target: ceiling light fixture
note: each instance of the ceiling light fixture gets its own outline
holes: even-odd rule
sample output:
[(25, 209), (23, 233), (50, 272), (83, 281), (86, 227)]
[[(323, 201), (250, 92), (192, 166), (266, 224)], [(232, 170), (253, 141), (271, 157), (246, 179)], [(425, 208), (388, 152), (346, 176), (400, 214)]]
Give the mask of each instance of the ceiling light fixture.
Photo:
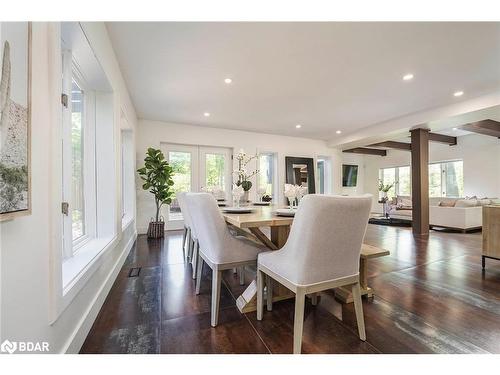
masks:
[(459, 129), (455, 127), (451, 129), (454, 131), (457, 131)]
[(462, 91), (457, 91), (452, 94), (456, 97), (459, 97), (463, 95), (465, 93)]
[(336, 134), (340, 134), (343, 132), (341, 130), (337, 130), (336, 133)]
[(303, 125), (297, 124), (295, 127), (298, 129), (300, 129), (302, 126)]
[(232, 79), (230, 78), (225, 78), (224, 81), (226, 84), (231, 84), (232, 83)]
[(409, 73), (405, 75), (404, 74), (403, 79), (404, 81), (408, 81), (413, 79), (414, 77), (414, 75), (410, 73)]
[(209, 112), (205, 112), (203, 115), (206, 117), (210, 117), (210, 113)]

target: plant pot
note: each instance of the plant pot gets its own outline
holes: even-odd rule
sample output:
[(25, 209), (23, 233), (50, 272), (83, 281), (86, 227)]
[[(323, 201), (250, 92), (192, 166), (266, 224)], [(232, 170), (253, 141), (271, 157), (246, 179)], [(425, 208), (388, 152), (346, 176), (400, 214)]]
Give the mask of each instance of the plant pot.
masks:
[(162, 221), (157, 222), (151, 221), (149, 224), (148, 230), (147, 234), (148, 238), (163, 238), (164, 236), (164, 231), (165, 223), (166, 222)]

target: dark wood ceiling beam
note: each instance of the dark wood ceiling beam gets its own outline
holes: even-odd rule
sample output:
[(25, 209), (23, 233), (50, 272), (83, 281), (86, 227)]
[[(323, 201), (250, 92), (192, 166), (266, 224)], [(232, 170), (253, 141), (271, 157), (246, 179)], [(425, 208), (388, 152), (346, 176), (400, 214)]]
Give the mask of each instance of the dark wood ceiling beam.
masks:
[(351, 149), (343, 150), (343, 152), (348, 153), (352, 153), (369, 155), (386, 156), (388, 151), (384, 150), (367, 148), (361, 147)]
[(463, 125), (458, 128), (460, 129), (479, 134), (500, 138), (500, 122), (490, 119), (486, 119), (488, 120), (484, 120), (476, 122)]
[(408, 151), (411, 151), (411, 144), (409, 143), (393, 141), (383, 141), (385, 142), (381, 142), (369, 145), (371, 147), (383, 147)]
[(428, 141), (443, 143), (450, 145), (451, 146), (457, 145), (457, 137), (434, 133), (429, 133)]

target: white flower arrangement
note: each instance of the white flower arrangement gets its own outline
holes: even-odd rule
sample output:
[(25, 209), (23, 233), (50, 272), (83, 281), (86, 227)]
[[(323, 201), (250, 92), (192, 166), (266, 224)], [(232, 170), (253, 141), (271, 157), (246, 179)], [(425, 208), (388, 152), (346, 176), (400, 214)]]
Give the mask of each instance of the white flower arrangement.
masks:
[(285, 196), (288, 200), (291, 208), (293, 209), (296, 203), (298, 204), (304, 195), (306, 195), (308, 190), (306, 186), (295, 185), (289, 184), (285, 184), (285, 188), (284, 193)]
[(237, 186), (241, 186), (245, 192), (251, 189), (252, 185), (251, 181), (248, 180), (259, 172), (258, 169), (251, 172), (247, 172), (246, 166), (254, 159), (258, 159), (258, 154), (253, 155), (248, 157), (242, 148), (236, 156), (238, 163), (238, 169), (233, 171), (233, 174), (237, 181), (235, 184)]

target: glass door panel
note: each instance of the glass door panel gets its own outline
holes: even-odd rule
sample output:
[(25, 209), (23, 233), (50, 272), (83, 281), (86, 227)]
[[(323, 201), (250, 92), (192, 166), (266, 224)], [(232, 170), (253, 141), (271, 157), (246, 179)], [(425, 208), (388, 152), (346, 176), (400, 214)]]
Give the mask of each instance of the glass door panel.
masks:
[(228, 199), (231, 188), (231, 165), (230, 150), (223, 148), (200, 147), (200, 190), (203, 188), (208, 188), (210, 189), (217, 188), (221, 190), (220, 195), (216, 198), (223, 199)]
[[(182, 192), (197, 192), (198, 164), (198, 147), (191, 146), (167, 144), (162, 147), (165, 157), (172, 167), (174, 174), (173, 179), (174, 183), (173, 188), (175, 193)], [(168, 208), (168, 212), (166, 220), (167, 229), (173, 230), (182, 228), (182, 221), (183, 219), (177, 199), (175, 196)]]
[[(222, 190), (222, 194), (226, 200), (229, 196), (232, 182), (231, 173), (232, 166), (231, 159), (231, 150), (225, 148), (205, 147), (185, 145), (167, 144), (162, 144), (162, 150), (167, 160), (173, 168), (174, 175), (173, 178), (174, 183), (173, 188), (175, 193), (182, 192), (201, 192), (203, 187), (218, 187)], [(182, 229), (183, 225), (183, 219), (177, 199), (174, 197), (168, 209), (168, 213), (166, 219), (166, 226), (168, 230)]]

